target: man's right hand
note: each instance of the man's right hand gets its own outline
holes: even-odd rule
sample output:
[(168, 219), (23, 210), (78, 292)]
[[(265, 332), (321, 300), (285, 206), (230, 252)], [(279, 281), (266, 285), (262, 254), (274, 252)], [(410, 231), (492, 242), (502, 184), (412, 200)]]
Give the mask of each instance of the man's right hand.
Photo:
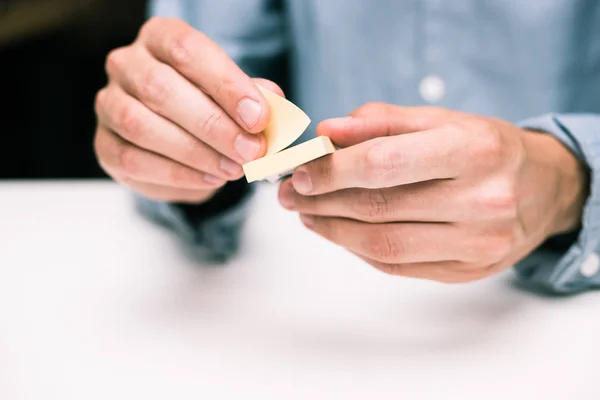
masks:
[(162, 201), (200, 203), (207, 200), (228, 181), (240, 179), (243, 175), (241, 164), (259, 158), (266, 150), (264, 137), (259, 133), (267, 127), (270, 116), (269, 105), (255, 83), (283, 96), (281, 89), (271, 81), (251, 79), (208, 37), (181, 21), (172, 19), (153, 18), (143, 26), (134, 44), (111, 51), (106, 63), (109, 84), (97, 94), (95, 106), (98, 122), (94, 144), (99, 163), (110, 176), (148, 198)]

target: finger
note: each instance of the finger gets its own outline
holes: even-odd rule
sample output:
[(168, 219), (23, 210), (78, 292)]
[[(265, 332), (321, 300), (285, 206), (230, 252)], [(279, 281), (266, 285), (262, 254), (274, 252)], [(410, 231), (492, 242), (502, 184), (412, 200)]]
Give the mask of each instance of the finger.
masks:
[(260, 91), (252, 81), (227, 55), (219, 46), (205, 35), (179, 20), (171, 19), (154, 18), (148, 22), (142, 30), (140, 36), (147, 49), (156, 57), (163, 62), (170, 65), (214, 99), (239, 125), (250, 132), (257, 133), (265, 129), (270, 117), (270, 110), (266, 100)]
[(466, 245), (470, 239), (461, 230), (450, 224), (426, 223), (403, 223), (371, 224), (348, 219), (328, 217), (320, 217), (303, 214), (302, 219), (305, 226), (327, 239), (349, 250), (383, 263), (407, 263), (449, 261), (462, 261), (471, 256), (471, 252)]
[(172, 160), (200, 171), (205, 172), (226, 180), (240, 179), (243, 174), (241, 166), (227, 157), (220, 154), (210, 147), (178, 126), (152, 112), (137, 100), (126, 93), (116, 85), (109, 85), (109, 87), (99, 92), (96, 103), (97, 115), (104, 125), (127, 141), (139, 147), (164, 156)]
[(466, 114), (436, 107), (404, 107), (382, 103), (370, 103), (356, 109), (347, 117), (330, 119), (322, 122), (317, 126), (317, 135), (330, 137), (335, 144), (341, 147), (348, 147), (378, 137), (390, 136), (432, 129), (456, 119), (464, 118)]
[(357, 256), (377, 269), (389, 275), (430, 280), (445, 283), (463, 283), (480, 280), (492, 274), (486, 270), (478, 270), (468, 269), (464, 263), (452, 261), (397, 264), (386, 264), (355, 253)]
[(199, 190), (184, 189), (166, 186), (147, 183), (133, 180), (129, 178), (115, 178), (116, 181), (130, 188), (137, 193), (145, 197), (156, 201), (198, 204), (206, 201), (215, 194), (215, 189)]
[(154, 59), (143, 49), (134, 48), (113, 53), (107, 65), (107, 70), (110, 77), (125, 89), (124, 90), (138, 100), (155, 113), (173, 122), (220, 153), (240, 164), (253, 160), (261, 155), (267, 149), (263, 135), (252, 135), (247, 133), (237, 124), (209, 97), (179, 74), (171, 67)]
[(212, 189), (217, 188), (225, 184), (225, 180), (219, 178), (207, 173), (203, 173), (136, 146), (126, 141), (103, 126), (98, 126), (95, 141), (95, 147), (100, 165), (112, 176), (123, 176), (137, 181), (186, 189)]
[(279, 202), (286, 208), (300, 213), (323, 216), (340, 217), (374, 223), (389, 222), (453, 222), (478, 219), (481, 212), (485, 211), (485, 205), (481, 205), (472, 201), (471, 191), (462, 189), (453, 180), (441, 180), (418, 183), (382, 189), (347, 189), (314, 196), (304, 196), (295, 191), (290, 178), (281, 184), (279, 192)]
[(381, 189), (346, 189), (314, 196), (304, 196), (295, 191), (290, 178), (281, 184), (279, 192), (279, 202), (287, 209), (306, 214), (348, 218), (372, 223), (391, 222), (443, 222), (447, 223), (458, 222), (490, 222), (512, 221), (516, 212), (514, 197), (503, 182), (490, 181), (487, 185), (467, 186), (455, 180), (437, 180)]
[(348, 188), (383, 188), (439, 179), (449, 179), (456, 178), (470, 167), (470, 161), (465, 149), (469, 146), (468, 135), (459, 125), (451, 124), (427, 131), (383, 138), (377, 138), (337, 151), (329, 156), (323, 157), (297, 168), (293, 176), (294, 187), (300, 194), (311, 195), (326, 193)]

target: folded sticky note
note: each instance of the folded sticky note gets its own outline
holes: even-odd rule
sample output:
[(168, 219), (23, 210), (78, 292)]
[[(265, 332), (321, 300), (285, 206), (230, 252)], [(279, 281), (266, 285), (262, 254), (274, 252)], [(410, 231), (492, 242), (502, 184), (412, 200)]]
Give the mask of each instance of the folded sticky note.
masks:
[(248, 182), (263, 180), (274, 182), (291, 173), (294, 169), (303, 164), (336, 151), (329, 137), (318, 137), (295, 146), (287, 148), (303, 134), (310, 124), (310, 118), (298, 107), (286, 99), (259, 86), (270, 106), (271, 116), (268, 126), (262, 133), (266, 137), (267, 147), (266, 156), (243, 165), (243, 169)]

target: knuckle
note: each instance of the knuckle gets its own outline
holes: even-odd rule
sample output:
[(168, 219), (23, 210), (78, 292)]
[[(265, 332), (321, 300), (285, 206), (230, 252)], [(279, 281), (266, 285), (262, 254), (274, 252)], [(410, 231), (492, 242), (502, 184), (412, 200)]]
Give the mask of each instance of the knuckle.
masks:
[(165, 68), (158, 66), (149, 69), (142, 79), (139, 89), (140, 95), (144, 100), (145, 102), (149, 103), (158, 108), (162, 107), (166, 103), (170, 97), (170, 91), (165, 79)]
[(365, 181), (372, 183), (375, 187), (378, 182), (385, 181), (394, 176), (397, 170), (401, 169), (401, 163), (402, 161), (400, 155), (392, 149), (384, 145), (380, 142), (372, 146), (365, 152), (364, 169), (363, 173)]
[(389, 232), (381, 231), (381, 233), (369, 235), (367, 242), (367, 250), (370, 255), (377, 260), (383, 262), (397, 262), (401, 260), (404, 254), (404, 250), (401, 243), (397, 240), (393, 240)]
[(106, 109), (106, 100), (108, 88), (103, 88), (97, 92), (95, 97), (94, 102), (95, 111), (96, 115), (100, 115), (102, 110)]
[(215, 98), (220, 98), (233, 97), (229, 95), (235, 90), (236, 84), (232, 79), (230, 75), (225, 74), (221, 74), (216, 80), (213, 90), (211, 91), (211, 95)]
[(510, 184), (506, 184), (504, 185), (497, 185), (492, 189), (481, 191), (475, 200), (476, 206), (475, 208), (481, 211), (480, 214), (484, 216), (487, 219), (492, 219), (513, 220), (518, 217), (518, 202), (516, 188)]
[(473, 142), (474, 156), (481, 160), (493, 165), (499, 160), (503, 158), (505, 148), (500, 130), (497, 127), (491, 120), (483, 119), (473, 119), (465, 122), (465, 125), (469, 134), (474, 138)]
[(361, 191), (358, 196), (358, 200), (355, 204), (355, 212), (362, 218), (369, 222), (375, 222), (383, 220), (389, 214), (390, 202), (384, 189), (374, 189)]
[(125, 136), (126, 135), (129, 140), (135, 143), (142, 144), (144, 137), (144, 122), (139, 113), (137, 107), (132, 103), (123, 106), (119, 113), (117, 125)]
[(193, 165), (207, 164), (206, 159), (206, 150), (205, 146), (201, 141), (197, 140), (192, 140), (189, 146), (187, 146), (187, 151), (186, 158), (188, 162)]
[(121, 71), (126, 63), (127, 51), (128, 47), (122, 47), (111, 50), (108, 54), (105, 63), (105, 71), (110, 75), (117, 71)]
[(187, 183), (187, 177), (182, 168), (179, 168), (179, 166), (172, 164), (170, 168), (169, 175), (169, 179), (174, 185), (179, 186), (183, 184)]
[(131, 176), (135, 176), (139, 174), (141, 166), (139, 153), (136, 148), (130, 145), (123, 145), (120, 151), (119, 160), (119, 164), (120, 168), (126, 175)]
[(148, 35), (163, 24), (165, 20), (163, 17), (153, 16), (148, 19), (146, 23), (143, 24), (140, 30), (139, 36), (144, 36), (144, 37)]
[(208, 142), (212, 143), (220, 136), (219, 133), (223, 121), (225, 116), (223, 112), (215, 107), (210, 109), (206, 114), (202, 116), (198, 124), (199, 134), (202, 139)]
[(174, 32), (171, 42), (168, 47), (168, 57), (176, 68), (179, 68), (189, 66), (192, 62), (192, 57), (194, 45), (194, 37), (195, 33), (186, 26), (182, 26)]

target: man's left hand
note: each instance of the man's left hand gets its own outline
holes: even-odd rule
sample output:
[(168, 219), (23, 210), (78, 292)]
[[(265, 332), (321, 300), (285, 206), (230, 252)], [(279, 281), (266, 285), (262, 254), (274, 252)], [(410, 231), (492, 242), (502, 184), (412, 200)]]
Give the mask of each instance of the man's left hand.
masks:
[(316, 160), (297, 169), (292, 178), (281, 184), (280, 201), (284, 207), (299, 212), (305, 225), (317, 233), (354, 253), (375, 267), (390, 274), (449, 282), (466, 282), (486, 277), (510, 266), (530, 253), (550, 236), (574, 230), (579, 226), (587, 189), (586, 170), (561, 143), (548, 134), (527, 131), (502, 120), (471, 115), (438, 108), (424, 107), (407, 108), (373, 102), (361, 107), (345, 118), (325, 121), (318, 126), (318, 134), (328, 136), (342, 149), (329, 156)]

